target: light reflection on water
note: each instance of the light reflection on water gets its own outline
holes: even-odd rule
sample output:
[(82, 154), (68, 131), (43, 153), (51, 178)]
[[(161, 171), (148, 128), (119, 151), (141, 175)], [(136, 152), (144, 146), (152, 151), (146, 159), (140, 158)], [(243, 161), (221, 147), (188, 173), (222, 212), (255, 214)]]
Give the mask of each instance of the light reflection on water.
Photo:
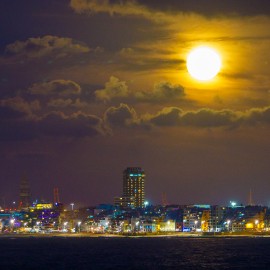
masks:
[(175, 237), (153, 238), (62, 238), (55, 237), (49, 238), (41, 238), (32, 237), (28, 238), (0, 238), (0, 269), (150, 269), (217, 269), (270, 269), (270, 238), (179, 238)]

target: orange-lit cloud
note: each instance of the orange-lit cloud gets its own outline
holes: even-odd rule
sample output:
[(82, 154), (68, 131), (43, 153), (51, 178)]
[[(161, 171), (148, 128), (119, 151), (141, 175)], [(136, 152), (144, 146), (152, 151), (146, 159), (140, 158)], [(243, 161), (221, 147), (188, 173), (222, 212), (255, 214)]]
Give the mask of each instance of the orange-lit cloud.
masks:
[(55, 80), (51, 81), (42, 83), (36, 83), (32, 86), (29, 88), (28, 92), (33, 95), (41, 95), (48, 96), (52, 95), (59, 96), (66, 96), (79, 95), (81, 92), (81, 87), (75, 82), (68, 80)]
[(174, 85), (168, 82), (160, 82), (155, 84), (151, 90), (141, 90), (133, 92), (129, 90), (128, 86), (125, 81), (121, 81), (117, 78), (111, 75), (109, 82), (105, 83), (105, 88), (100, 90), (96, 90), (95, 93), (96, 99), (99, 101), (108, 102), (113, 100), (117, 100), (128, 101), (132, 103), (137, 102), (161, 102), (179, 99), (185, 97), (185, 91), (183, 86), (179, 85)]

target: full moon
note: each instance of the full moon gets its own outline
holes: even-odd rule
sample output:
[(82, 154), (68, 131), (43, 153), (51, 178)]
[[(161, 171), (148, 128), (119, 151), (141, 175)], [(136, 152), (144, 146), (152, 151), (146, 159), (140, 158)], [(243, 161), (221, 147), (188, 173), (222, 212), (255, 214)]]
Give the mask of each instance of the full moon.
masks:
[(187, 68), (190, 75), (194, 78), (200, 81), (208, 81), (212, 79), (217, 75), (220, 70), (221, 66), (221, 60), (219, 54), (213, 49), (209, 47), (199, 47), (194, 49), (188, 54), (187, 61)]

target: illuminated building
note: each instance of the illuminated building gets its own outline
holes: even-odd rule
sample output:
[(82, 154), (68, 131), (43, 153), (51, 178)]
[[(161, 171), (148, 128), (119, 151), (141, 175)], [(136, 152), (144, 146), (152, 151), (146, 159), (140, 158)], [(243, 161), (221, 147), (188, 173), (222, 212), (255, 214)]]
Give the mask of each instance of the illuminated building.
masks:
[(208, 232), (209, 230), (210, 214), (210, 210), (203, 210), (202, 216), (201, 219), (201, 231), (204, 232)]
[(134, 197), (134, 207), (136, 208), (140, 207), (140, 208), (144, 207), (145, 197), (144, 186), (145, 178), (145, 174), (143, 170), (141, 168), (137, 167), (128, 167), (123, 173), (123, 197), (130, 197), (128, 198)]
[(201, 205), (197, 204), (199, 205), (191, 205), (187, 206), (184, 208), (183, 217), (183, 231), (187, 232), (190, 231), (201, 231), (201, 227), (204, 223), (202, 218), (203, 212), (210, 209), (210, 205)]
[(122, 208), (134, 208), (134, 199), (136, 198), (132, 197), (115, 197), (114, 200), (114, 205), (119, 207)]
[(159, 227), (159, 231), (163, 232), (170, 231), (174, 232), (176, 227), (176, 224), (174, 220), (167, 220), (169, 221), (159, 222), (158, 227)]
[[(210, 207), (210, 214), (209, 227), (209, 231), (212, 232), (217, 232), (221, 230), (221, 225), (220, 225), (224, 217), (226, 208), (220, 206), (214, 205)], [(235, 205), (234, 206), (235, 208)]]
[(203, 211), (196, 207), (190, 207), (192, 206), (184, 208), (183, 217), (183, 231), (187, 232), (192, 231), (196, 231), (197, 228), (198, 230), (198, 221), (200, 221), (202, 213), (202, 212)]
[(36, 210), (51, 209), (53, 208), (53, 204), (51, 203), (38, 203), (37, 204), (36, 203), (34, 207)]

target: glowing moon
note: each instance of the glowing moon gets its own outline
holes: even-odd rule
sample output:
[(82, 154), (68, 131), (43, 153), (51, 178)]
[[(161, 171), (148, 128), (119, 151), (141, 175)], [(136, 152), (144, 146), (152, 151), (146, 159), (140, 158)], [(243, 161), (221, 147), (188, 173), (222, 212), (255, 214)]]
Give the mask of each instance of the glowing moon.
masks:
[(221, 60), (219, 54), (213, 49), (209, 47), (199, 47), (194, 49), (189, 53), (189, 54), (187, 58), (187, 68), (190, 75), (194, 78), (201, 81), (207, 81), (212, 79), (217, 75), (220, 70), (221, 66)]

